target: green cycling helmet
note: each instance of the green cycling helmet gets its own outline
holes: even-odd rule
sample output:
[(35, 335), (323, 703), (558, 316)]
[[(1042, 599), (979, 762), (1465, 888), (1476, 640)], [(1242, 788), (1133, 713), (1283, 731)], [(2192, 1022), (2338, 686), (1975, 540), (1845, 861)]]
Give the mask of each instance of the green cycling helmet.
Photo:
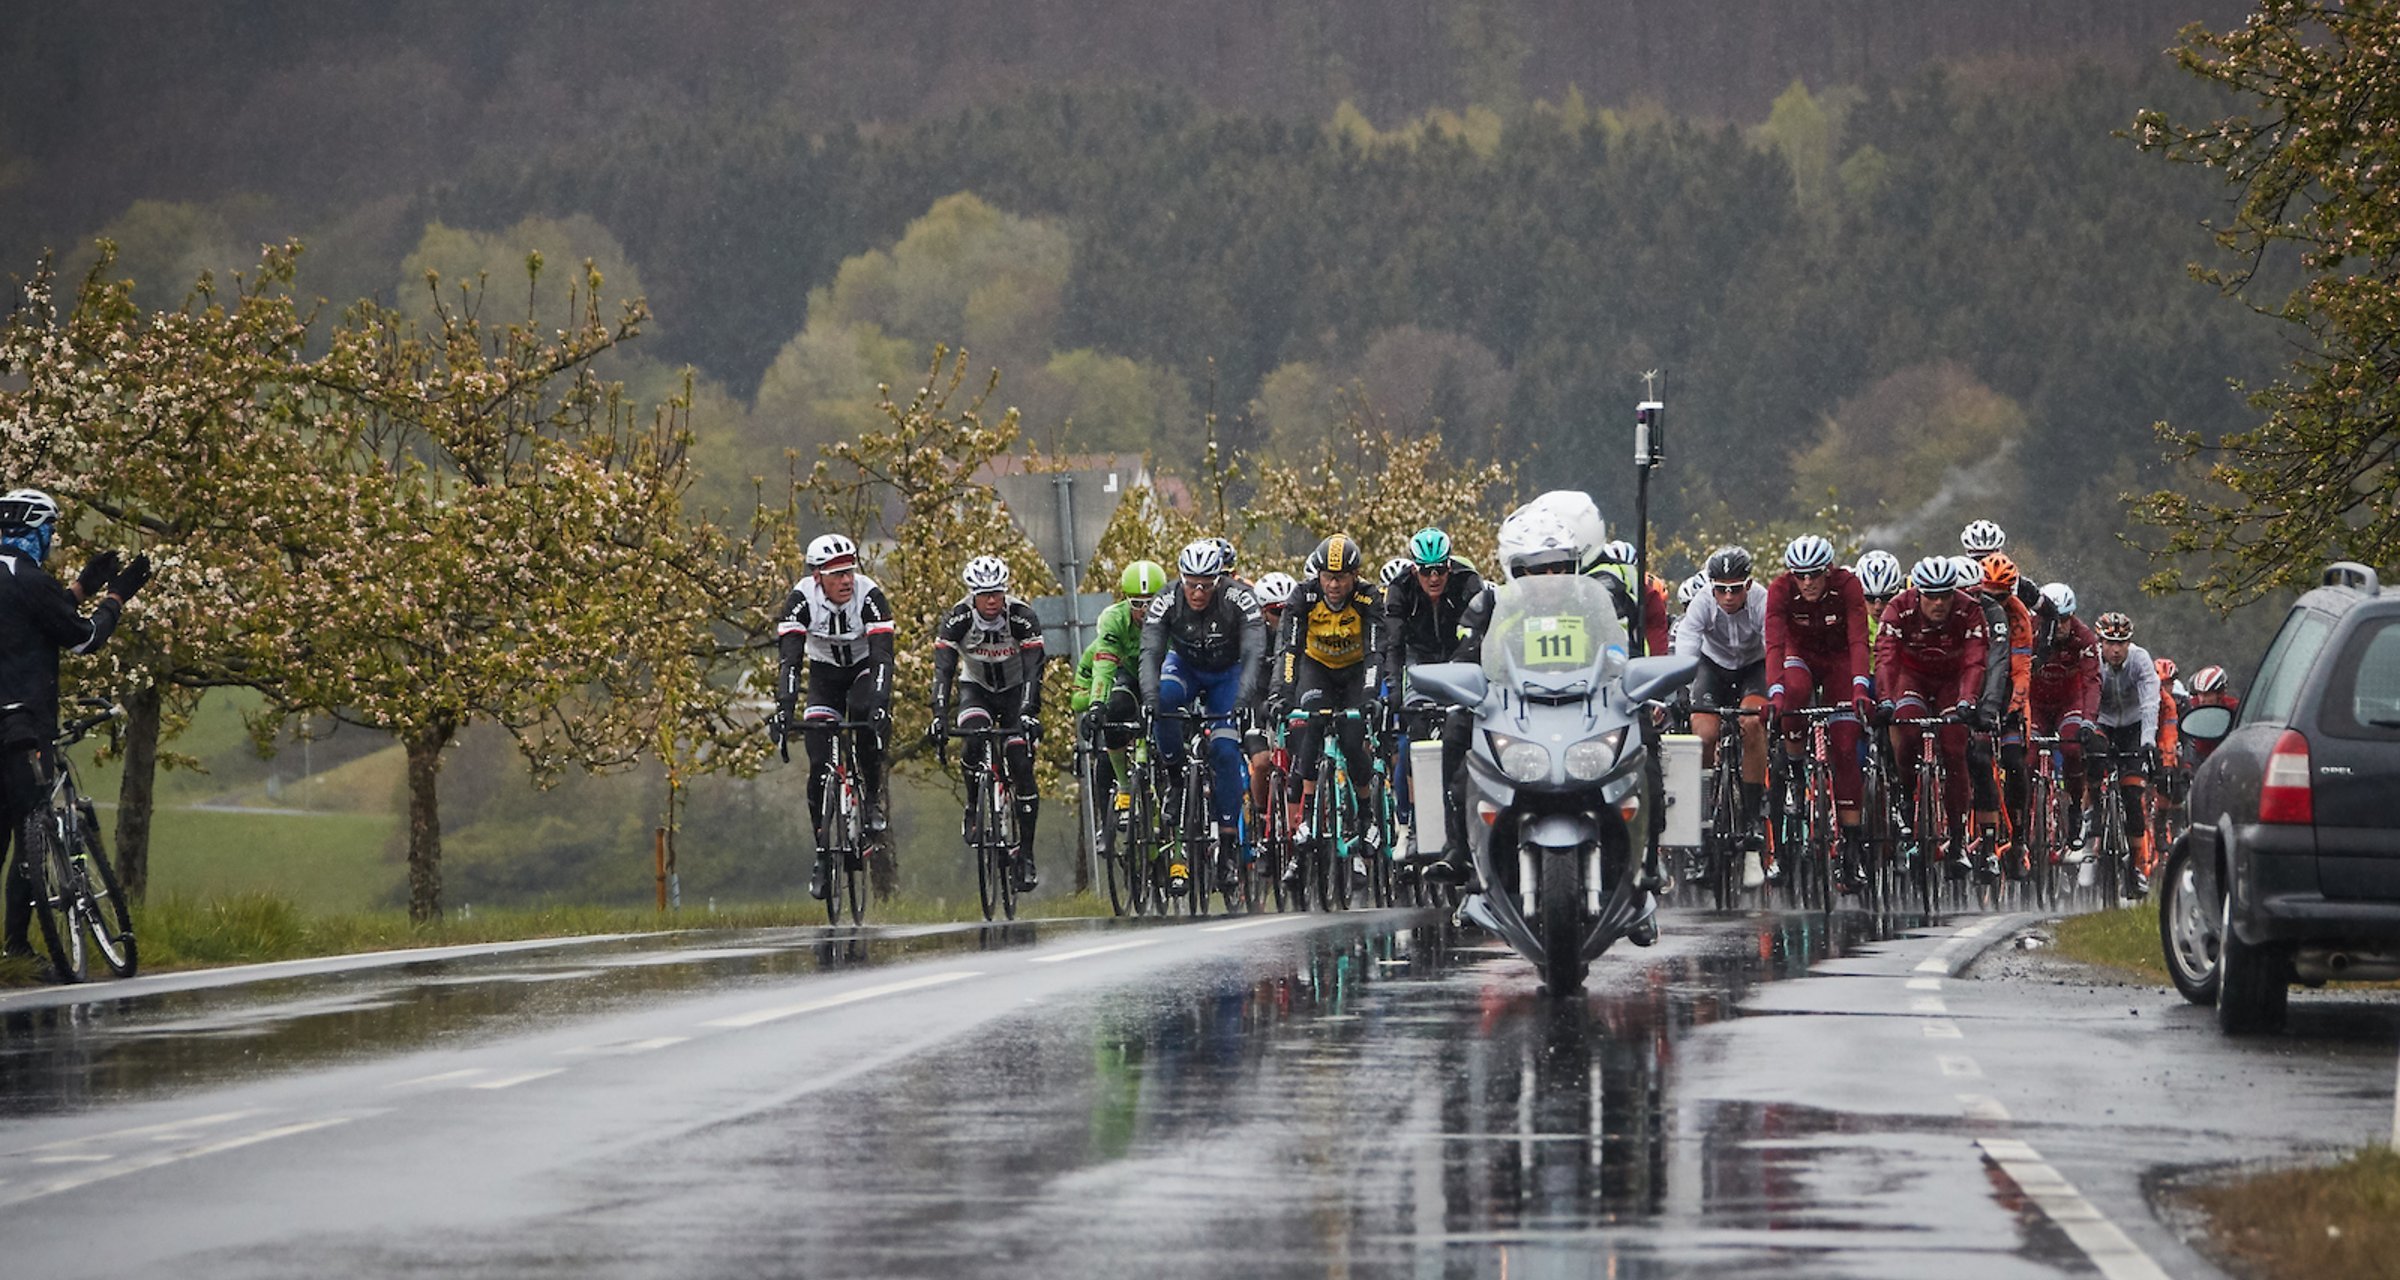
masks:
[(1451, 558), (1452, 542), (1448, 534), (1440, 528), (1428, 527), (1414, 534), (1409, 545), (1411, 556), (1418, 567), (1430, 567), (1447, 564)]
[(1123, 595), (1146, 597), (1154, 595), (1165, 589), (1168, 582), (1167, 572), (1158, 562), (1140, 559), (1127, 565), (1120, 576), (1120, 590)]

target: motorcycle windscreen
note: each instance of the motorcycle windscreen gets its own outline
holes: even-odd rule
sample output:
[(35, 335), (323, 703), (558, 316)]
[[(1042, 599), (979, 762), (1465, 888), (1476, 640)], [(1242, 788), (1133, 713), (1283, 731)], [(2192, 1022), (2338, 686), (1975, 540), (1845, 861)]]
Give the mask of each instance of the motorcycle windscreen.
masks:
[(1596, 694), (1620, 679), (1628, 659), (1628, 639), (1608, 593), (1597, 581), (1577, 575), (1539, 575), (1520, 579), (1496, 588), (1493, 620), (1482, 645), (1482, 668), (1489, 682), (1537, 698), (1557, 698)]

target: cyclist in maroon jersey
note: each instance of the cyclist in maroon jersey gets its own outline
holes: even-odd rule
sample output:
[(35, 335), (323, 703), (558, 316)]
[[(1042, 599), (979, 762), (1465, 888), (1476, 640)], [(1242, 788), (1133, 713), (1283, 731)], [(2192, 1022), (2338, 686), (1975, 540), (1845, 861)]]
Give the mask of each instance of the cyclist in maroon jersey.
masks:
[(2041, 604), (2034, 612), (2028, 694), (2029, 725), (2034, 735), (2059, 737), (2063, 778), (2070, 801), (2066, 817), (2068, 847), (2080, 850), (2083, 840), (2082, 817), (2085, 793), (2084, 754), (2097, 732), (2095, 725), (2100, 689), (2098, 636), (2076, 614), (2077, 598), (2066, 583), (2049, 583), (2040, 589)]
[(1787, 756), (1798, 757), (1804, 748), (1806, 721), (1792, 712), (1811, 706), (1841, 707), (1827, 724), (1841, 846), (1837, 878), (1845, 892), (1863, 885), (1866, 873), (1860, 851), (1860, 727), (1872, 693), (1864, 590), (1853, 571), (1834, 565), (1834, 547), (1823, 537), (1807, 534), (1790, 542), (1784, 556), (1786, 571), (1769, 585), (1765, 621), (1769, 699), (1779, 717)]
[[(1943, 798), (1951, 820), (1949, 832), (1908, 833), (1929, 843), (1948, 836), (1950, 873), (1962, 876), (1969, 868), (1964, 829), (1970, 799), (1966, 752), (1970, 726), (1982, 721), (1988, 644), (1984, 611), (1974, 602), (1961, 607), (1957, 564), (1948, 556), (1922, 558), (1911, 570), (1911, 585), (1886, 606), (1875, 647), (1875, 685), (1880, 697), (1879, 715), (1916, 720), (1950, 712), (1955, 718), (1939, 730), (1939, 747), (1948, 769)], [(1912, 724), (1890, 726), (1904, 827), (1913, 811), (1921, 730)]]

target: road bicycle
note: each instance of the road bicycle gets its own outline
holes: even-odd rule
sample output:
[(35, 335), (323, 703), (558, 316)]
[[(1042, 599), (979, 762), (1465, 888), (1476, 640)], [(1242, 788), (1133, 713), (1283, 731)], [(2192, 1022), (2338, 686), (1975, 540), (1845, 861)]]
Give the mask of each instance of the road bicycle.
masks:
[(980, 758), (969, 778), (962, 822), (962, 838), (976, 867), (979, 901), (986, 922), (997, 916), (1014, 921), (1017, 909), (1020, 844), (1014, 789), (1008, 775), (1004, 748), (1008, 738), (1021, 736), (1024, 730), (987, 725), (971, 728), (944, 727), (939, 755), (945, 770), (948, 765), (947, 742), (952, 739), (981, 744)]
[[(1369, 717), (1359, 708), (1322, 708), (1287, 713), (1287, 738), (1313, 719), (1322, 737), (1306, 819), (1311, 838), (1302, 847), (1303, 883), (1320, 910), (1347, 910), (1362, 891), (1374, 905), (1389, 905), (1391, 887), (1390, 864), (1391, 798), (1375, 745), (1374, 727)], [(1363, 789), (1359, 785), (1339, 728), (1343, 722), (1363, 725), (1362, 755), (1374, 761)]]
[(1230, 849), (1215, 816), (1214, 771), (1207, 745), (1212, 735), (1235, 732), (1237, 713), (1214, 713), (1180, 709), (1157, 711), (1157, 718), (1184, 721), (1187, 728), (1178, 807), (1167, 824), (1169, 876), (1178, 862), (1186, 869), (1186, 885), (1182, 897), (1186, 914), (1196, 917), (1208, 915), (1210, 893), (1219, 894), (1229, 912), (1244, 902), (1243, 875), (1255, 869), (1242, 866), (1238, 832)]
[(2045, 908), (2055, 905), (2061, 896), (2061, 867), (2069, 846), (2066, 834), (2073, 802), (2063, 771), (2063, 737), (2032, 735), (2028, 736), (2028, 820), (2025, 834), (2036, 901)]
[(1804, 751), (1797, 757), (1786, 754), (1778, 742), (1772, 758), (1777, 765), (1781, 810), (1776, 828), (1777, 857), (1786, 891), (1803, 908), (1825, 912), (1833, 908), (1835, 870), (1840, 851), (1840, 832), (1833, 786), (1829, 723), (1834, 716), (1847, 713), (1848, 708), (1806, 707), (1788, 713), (1806, 722)]
[(1735, 723), (1723, 726), (1718, 738), (1715, 760), (1709, 771), (1701, 834), (1702, 875), (1698, 878), (1708, 883), (1716, 909), (1730, 909), (1737, 901), (1742, 855), (1753, 835), (1764, 835), (1760, 828), (1743, 822), (1740, 798), (1742, 741), (1738, 722), (1741, 717), (1759, 718), (1767, 714), (1766, 708), (1735, 707), (1704, 711), (1696, 709), (1694, 714), (1712, 714)]
[(1289, 783), (1289, 754), (1287, 745), (1279, 739), (1268, 749), (1264, 789), (1253, 783), (1250, 794), (1266, 796), (1264, 811), (1250, 814), (1250, 829), (1258, 833), (1258, 858), (1247, 878), (1261, 895), (1271, 900), (1277, 913), (1297, 908), (1296, 886), (1287, 882), (1285, 873), (1301, 855), (1294, 841), (1294, 832), (1286, 799)]
[[(31, 879), (35, 919), (60, 981), (79, 982), (89, 977), (91, 955), (96, 953), (111, 973), (120, 978), (132, 976), (138, 968), (138, 952), (127, 900), (104, 848), (94, 805), (81, 791), (68, 750), (92, 730), (122, 715), (122, 710), (103, 698), (80, 698), (75, 703), (97, 713), (64, 725), (38, 768), (46, 780), (46, 804), (26, 817), (21, 833), (20, 864)], [(0, 714), (25, 710), (23, 703), (0, 706)]]
[[(1961, 837), (1947, 803), (1947, 764), (1939, 742), (1941, 730), (1955, 721), (1948, 715), (1894, 719), (1891, 724), (1919, 729), (1918, 757), (1913, 796), (1903, 828), (1903, 843), (1909, 846), (1911, 887), (1923, 910), (1931, 914), (1948, 891), (1955, 905), (1963, 905), (1963, 891), (1949, 892), (1944, 883), (1963, 879), (1964, 865), (1954, 861), (1959, 852), (1956, 846)], [(1948, 876), (1936, 869), (1955, 870)]]
[[(803, 720), (802, 732), (829, 731), (832, 735), (832, 753), (816, 812), (822, 814), (823, 828), (816, 833), (818, 859), (827, 865), (826, 909), (829, 925), (840, 925), (845, 908), (852, 925), (863, 923), (867, 894), (865, 863), (872, 850), (872, 838), (865, 828), (865, 780), (856, 759), (853, 731), (882, 732), (878, 721), (825, 718)], [(783, 760), (790, 761), (790, 734), (780, 743)]]

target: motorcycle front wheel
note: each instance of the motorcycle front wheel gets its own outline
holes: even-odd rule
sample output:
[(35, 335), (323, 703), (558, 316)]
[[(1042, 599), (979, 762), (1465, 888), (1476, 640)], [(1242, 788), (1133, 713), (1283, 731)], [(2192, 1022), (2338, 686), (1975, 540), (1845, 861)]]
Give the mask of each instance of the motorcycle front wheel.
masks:
[(1581, 990), (1589, 966), (1582, 953), (1585, 928), (1580, 870), (1584, 861), (1578, 854), (1548, 854), (1540, 862), (1541, 881), (1536, 893), (1536, 931), (1544, 949), (1543, 980), (1553, 996), (1570, 995)]

